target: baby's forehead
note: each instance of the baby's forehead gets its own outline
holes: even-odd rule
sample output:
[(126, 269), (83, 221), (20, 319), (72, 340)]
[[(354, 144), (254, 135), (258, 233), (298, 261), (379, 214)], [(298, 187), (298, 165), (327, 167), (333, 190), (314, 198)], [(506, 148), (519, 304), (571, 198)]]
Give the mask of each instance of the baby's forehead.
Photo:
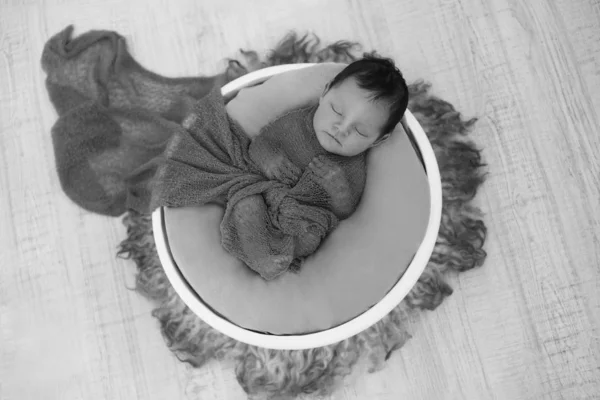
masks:
[(376, 99), (377, 92), (358, 86), (351, 78), (347, 78), (347, 79), (339, 83), (329, 91), (334, 97), (341, 98), (357, 103), (371, 104), (382, 107), (387, 105), (382, 101)]
[(342, 90), (332, 93), (335, 100), (342, 102), (347, 105), (360, 105), (367, 109), (376, 109), (380, 111), (384, 111), (389, 112), (390, 107), (388, 102), (376, 98), (376, 93), (362, 88), (356, 88)]

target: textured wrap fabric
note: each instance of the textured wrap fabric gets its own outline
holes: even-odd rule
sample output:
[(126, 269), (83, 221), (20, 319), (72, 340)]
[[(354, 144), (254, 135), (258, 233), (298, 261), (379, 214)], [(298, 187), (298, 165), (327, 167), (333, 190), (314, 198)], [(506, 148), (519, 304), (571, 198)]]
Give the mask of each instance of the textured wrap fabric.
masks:
[[(134, 210), (152, 210), (158, 206), (181, 207), (212, 203), (225, 204), (225, 213), (220, 227), (223, 247), (266, 279), (272, 279), (315, 251), (323, 238), (337, 226), (339, 218), (329, 203), (329, 196), (307, 166), (315, 156), (327, 154), (316, 139), (312, 124), (315, 107), (299, 109), (285, 114), (266, 126), (252, 142), (238, 124), (227, 115), (223, 98), (216, 87), (205, 97), (199, 101), (183, 123), (185, 129), (176, 133), (163, 155), (137, 170), (128, 181), (132, 188), (151, 182), (152, 188), (139, 190), (143, 194), (151, 193), (150, 204), (146, 203), (147, 197), (140, 196)], [(269, 147), (278, 154), (284, 154), (303, 171), (298, 181), (290, 184), (266, 178), (261, 167), (267, 160), (260, 157), (271, 157), (268, 152), (260, 151), (261, 147)], [(366, 172), (364, 156), (334, 158), (331, 154), (332, 160), (340, 165), (352, 188), (352, 204), (357, 205), (363, 192)], [(146, 176), (156, 176), (149, 182)]]
[(50, 99), (58, 114), (58, 119), (51, 130), (57, 170), (61, 185), (67, 196), (84, 209), (105, 215), (118, 216), (127, 211), (131, 195), (126, 179), (136, 169), (162, 154), (168, 141), (174, 133), (183, 130), (180, 123), (198, 99), (203, 98), (214, 86), (219, 87), (238, 76), (229, 67), (225, 73), (210, 77), (166, 78), (150, 72), (137, 63), (128, 52), (125, 39), (116, 32), (97, 30), (72, 38), (73, 27), (69, 26), (49, 39), (44, 48), (41, 61), (47, 75), (46, 84)]
[[(213, 77), (171, 79), (161, 77), (142, 68), (127, 51), (124, 39), (112, 31), (91, 31), (72, 40), (70, 26), (50, 39), (44, 49), (42, 64), (47, 74), (47, 90), (60, 117), (52, 129), (57, 169), (63, 189), (71, 199), (86, 209), (107, 215), (119, 215), (129, 208), (147, 214), (159, 206), (178, 207), (217, 203), (225, 206), (225, 214), (221, 224), (222, 243), (225, 249), (244, 262), (266, 279), (273, 279), (293, 266), (297, 268), (303, 258), (315, 252), (321, 242), (337, 225), (341, 216), (331, 205), (330, 197), (307, 167), (316, 155), (325, 155), (342, 170), (350, 185), (349, 199), (353, 211), (358, 204), (365, 184), (365, 155), (346, 158), (327, 154), (318, 143), (312, 125), (316, 105), (287, 113), (266, 126), (255, 141), (251, 141), (238, 124), (227, 115), (220, 87), (235, 76), (228, 72)], [(298, 181), (293, 183), (267, 179), (261, 167), (273, 153), (264, 152), (266, 148), (286, 156), (303, 171)]]

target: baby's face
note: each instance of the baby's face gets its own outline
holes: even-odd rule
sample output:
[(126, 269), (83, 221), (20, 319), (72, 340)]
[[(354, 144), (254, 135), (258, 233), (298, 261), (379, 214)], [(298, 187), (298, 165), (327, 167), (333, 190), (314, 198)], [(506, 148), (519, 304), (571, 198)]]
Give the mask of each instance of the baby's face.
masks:
[(382, 102), (374, 102), (369, 99), (370, 93), (359, 87), (354, 78), (348, 78), (336, 87), (329, 90), (320, 98), (318, 107), (314, 115), (313, 124), (317, 137), (322, 147), (329, 152), (344, 156), (353, 156), (364, 152), (376, 142), (389, 115), (388, 108)]

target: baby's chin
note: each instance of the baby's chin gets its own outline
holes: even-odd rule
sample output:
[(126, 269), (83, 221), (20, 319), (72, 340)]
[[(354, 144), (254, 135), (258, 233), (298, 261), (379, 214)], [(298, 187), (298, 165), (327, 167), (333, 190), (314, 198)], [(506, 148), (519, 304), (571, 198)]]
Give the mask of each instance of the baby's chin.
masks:
[(342, 146), (332, 137), (326, 133), (321, 131), (322, 132), (317, 132), (317, 138), (320, 144), (327, 152), (338, 155), (344, 155), (343, 153)]
[(347, 156), (346, 154), (338, 150), (334, 149), (325, 149), (331, 154), (333, 154), (341, 156)]

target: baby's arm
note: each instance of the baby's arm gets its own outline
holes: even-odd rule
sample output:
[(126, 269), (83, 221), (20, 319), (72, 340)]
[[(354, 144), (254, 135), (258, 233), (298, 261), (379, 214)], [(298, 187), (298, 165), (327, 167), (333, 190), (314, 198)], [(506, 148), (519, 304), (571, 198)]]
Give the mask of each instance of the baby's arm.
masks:
[(249, 153), (252, 160), (265, 176), (269, 179), (276, 180), (288, 185), (293, 186), (298, 182), (302, 174), (302, 170), (288, 159), (282, 151), (278, 150), (276, 145), (263, 135), (254, 138), (249, 148)]
[(308, 170), (313, 180), (323, 188), (328, 195), (329, 205), (331, 210), (340, 220), (348, 218), (354, 211), (357, 206), (364, 188), (366, 175), (363, 168), (355, 168), (357, 175), (352, 177), (349, 176), (348, 169), (344, 168), (344, 164), (338, 160), (334, 156), (326, 155), (322, 155), (314, 158), (312, 162), (308, 165)]

